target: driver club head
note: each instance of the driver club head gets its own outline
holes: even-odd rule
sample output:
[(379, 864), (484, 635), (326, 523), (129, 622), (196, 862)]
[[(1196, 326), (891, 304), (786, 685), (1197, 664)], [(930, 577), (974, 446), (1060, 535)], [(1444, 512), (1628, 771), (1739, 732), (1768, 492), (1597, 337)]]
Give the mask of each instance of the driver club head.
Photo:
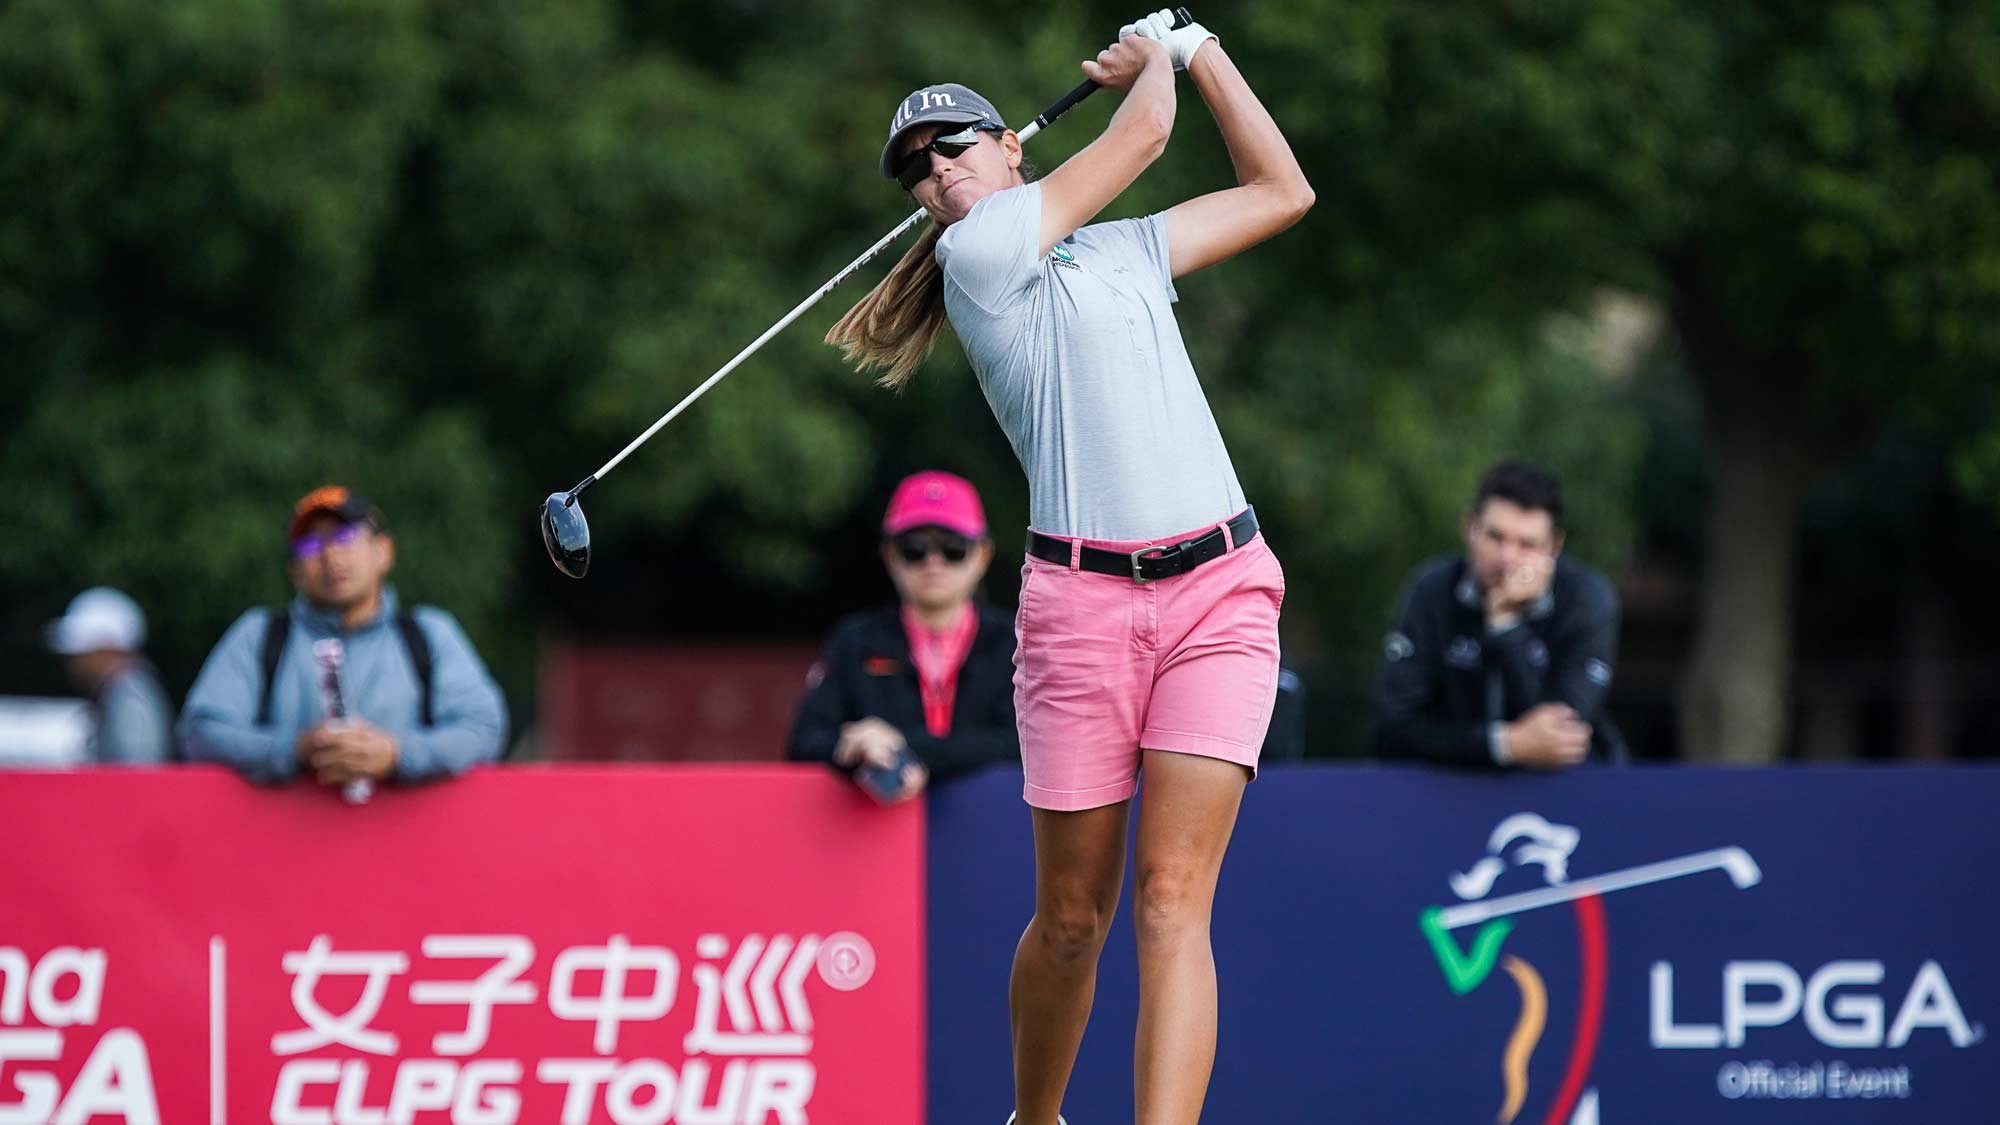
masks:
[(574, 492), (551, 494), (545, 501), (540, 520), (545, 546), (554, 565), (567, 576), (580, 579), (587, 573), (590, 560), (590, 535), (584, 513)]

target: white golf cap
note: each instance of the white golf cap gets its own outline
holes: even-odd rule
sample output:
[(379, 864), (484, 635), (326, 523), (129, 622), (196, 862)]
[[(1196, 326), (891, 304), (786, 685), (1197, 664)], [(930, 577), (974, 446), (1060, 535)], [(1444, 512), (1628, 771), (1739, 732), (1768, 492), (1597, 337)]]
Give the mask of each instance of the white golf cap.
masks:
[(58, 654), (75, 655), (99, 650), (138, 651), (146, 638), (144, 615), (136, 603), (124, 593), (110, 587), (95, 587), (78, 594), (69, 605), (64, 616), (48, 625), (46, 636), (49, 647)]

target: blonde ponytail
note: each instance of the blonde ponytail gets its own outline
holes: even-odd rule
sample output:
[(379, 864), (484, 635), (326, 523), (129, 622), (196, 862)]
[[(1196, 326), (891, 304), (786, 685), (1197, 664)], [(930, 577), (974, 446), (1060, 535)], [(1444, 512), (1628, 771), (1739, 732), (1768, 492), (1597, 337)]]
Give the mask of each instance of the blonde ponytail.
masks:
[[(919, 239), (880, 283), (852, 307), (827, 333), (824, 341), (842, 350), (844, 359), (863, 372), (881, 368), (878, 384), (893, 391), (902, 391), (934, 347), (939, 330), (947, 321), (942, 270), (934, 254), (943, 230), (934, 220)], [(1040, 170), (1023, 156), (1016, 169), (1021, 184), (1038, 180)]]
[(891, 390), (903, 390), (934, 347), (939, 330), (947, 320), (942, 271), (934, 255), (942, 230), (934, 221), (881, 282), (850, 309), (826, 334), (825, 341), (842, 350), (843, 358), (861, 371), (882, 370), (877, 383)]

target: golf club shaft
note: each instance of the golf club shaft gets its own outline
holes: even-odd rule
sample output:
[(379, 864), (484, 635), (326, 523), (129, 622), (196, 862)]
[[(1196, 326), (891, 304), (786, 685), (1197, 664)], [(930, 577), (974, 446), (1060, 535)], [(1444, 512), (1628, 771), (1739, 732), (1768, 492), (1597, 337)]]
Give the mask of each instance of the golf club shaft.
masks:
[[(903, 220), (705, 380), (596, 471), (570, 491), (572, 498), (608, 473), (777, 334), (820, 301), (825, 295), (896, 240), (925, 216), (926, 212), (921, 208)], [(1086, 80), (1052, 104), (1016, 133), (1023, 143), (1100, 88), (1097, 82)], [(1186, 8), (1176, 9), (1176, 28), (1193, 21)]]
[(920, 209), (905, 219), (759, 336), (727, 363), (704, 381), (587, 479), (587, 483), (579, 485), (575, 492), (605, 475), (772, 338), (813, 306), (835, 287), (919, 221), (927, 213)]

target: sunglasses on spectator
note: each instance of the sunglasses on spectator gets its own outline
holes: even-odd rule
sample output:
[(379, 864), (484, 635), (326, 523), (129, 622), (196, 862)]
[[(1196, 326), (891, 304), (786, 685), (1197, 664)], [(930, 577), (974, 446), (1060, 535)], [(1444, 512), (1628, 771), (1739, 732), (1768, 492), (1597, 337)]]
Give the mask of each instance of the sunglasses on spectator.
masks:
[(304, 535), (292, 543), (291, 549), (294, 559), (304, 560), (319, 557), (329, 546), (347, 546), (356, 542), (366, 528), (365, 524), (355, 523), (341, 526), (322, 533)]
[(931, 173), (929, 154), (934, 152), (949, 159), (955, 159), (976, 145), (980, 131), (999, 132), (988, 125), (973, 125), (957, 133), (935, 137), (931, 141), (900, 158), (894, 167), (895, 178), (904, 191), (911, 191)]
[(962, 536), (951, 534), (938, 535), (907, 534), (896, 537), (891, 543), (896, 554), (906, 565), (920, 565), (931, 553), (936, 553), (947, 563), (956, 565), (964, 562), (971, 552), (972, 541)]

